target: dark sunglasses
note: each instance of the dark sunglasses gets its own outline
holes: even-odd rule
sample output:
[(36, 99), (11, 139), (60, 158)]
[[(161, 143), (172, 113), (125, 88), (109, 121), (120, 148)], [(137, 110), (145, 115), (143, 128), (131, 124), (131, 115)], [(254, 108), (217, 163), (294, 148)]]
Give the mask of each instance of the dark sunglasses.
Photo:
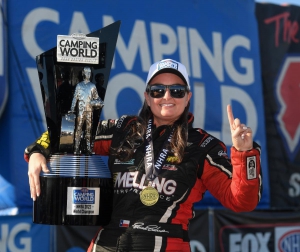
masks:
[(183, 98), (188, 90), (187, 86), (185, 85), (176, 84), (172, 85), (154, 84), (152, 85), (148, 85), (146, 89), (146, 92), (148, 92), (152, 98), (163, 98), (166, 92), (168, 88), (170, 92), (170, 93), (173, 98)]

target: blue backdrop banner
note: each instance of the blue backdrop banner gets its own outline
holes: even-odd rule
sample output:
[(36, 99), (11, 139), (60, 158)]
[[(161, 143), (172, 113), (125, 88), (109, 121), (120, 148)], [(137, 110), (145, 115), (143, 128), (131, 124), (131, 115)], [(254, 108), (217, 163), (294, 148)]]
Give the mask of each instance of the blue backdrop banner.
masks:
[[(185, 64), (190, 76), (192, 93), (191, 110), (195, 116), (194, 126), (202, 128), (224, 141), (227, 146), (231, 147), (231, 141), (226, 110), (226, 104), (232, 104), (235, 117), (239, 118), (253, 130), (254, 138), (262, 147), (263, 186), (264, 190), (259, 207), (268, 208), (269, 201), (268, 168), (267, 164), (263, 101), (262, 94), (257, 26), (255, 16), (255, 2), (251, 0), (231, 0), (195, 1), (189, 0), (184, 2), (177, 0), (171, 1), (90, 1), (83, 3), (78, 0), (70, 1), (28, 1), (25, 5), (16, 0), (9, 0), (8, 5), (8, 27), (10, 32), (8, 41), (10, 57), (9, 67), (10, 89), (8, 112), (0, 119), (6, 121), (0, 132), (0, 137), (9, 143), (0, 149), (8, 157), (3, 164), (11, 173), (10, 179), (17, 192), (16, 198), (18, 206), (22, 209), (31, 208), (27, 175), (27, 165), (22, 158), (25, 147), (36, 139), (45, 129), (44, 113), (35, 61), (37, 55), (56, 46), (57, 35), (68, 35), (76, 32), (89, 33), (108, 25), (118, 20), (122, 21), (102, 115), (103, 118), (117, 118), (124, 114), (137, 114), (142, 104), (147, 72), (152, 63), (163, 58), (172, 58)], [(208, 194), (196, 207), (219, 206), (218, 202)]]
[(49, 251), (53, 251), (53, 242), (54, 241), (50, 242), (50, 234), (54, 233), (49, 230), (54, 227), (45, 225), (41, 225), (33, 224), (31, 215), (20, 215), (16, 216), (9, 216), (11, 217), (4, 216), (0, 216), (0, 251), (6, 252), (23, 251), (43, 251), (47, 252)]

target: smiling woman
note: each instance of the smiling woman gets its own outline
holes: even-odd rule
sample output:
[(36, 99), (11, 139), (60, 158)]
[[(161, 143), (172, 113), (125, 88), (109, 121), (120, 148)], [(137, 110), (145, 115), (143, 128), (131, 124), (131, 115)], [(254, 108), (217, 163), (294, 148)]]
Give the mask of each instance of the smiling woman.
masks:
[[(154, 122), (157, 126), (164, 125), (172, 125), (181, 116), (185, 109), (188, 105), (192, 94), (187, 87), (183, 80), (178, 76), (174, 74), (170, 73), (162, 73), (154, 77), (153, 77), (149, 83), (145, 93), (145, 98), (147, 105), (151, 108), (154, 118)], [(159, 84), (157, 83), (165, 83), (165, 85)]]
[[(190, 251), (188, 232), (189, 221), (193, 216), (193, 204), (201, 200), (204, 194), (208, 190), (220, 201), (222, 205), (236, 212), (251, 211), (256, 207), (260, 199), (261, 191), (260, 148), (252, 139), (252, 130), (233, 116), (231, 106), (226, 107), (233, 146), (231, 150), (232, 160), (227, 157), (225, 144), (200, 128), (193, 128), (193, 115), (189, 111), (190, 100), (192, 95), (187, 71), (184, 65), (172, 59), (165, 59), (152, 64), (149, 70), (144, 95), (145, 99), (144, 104), (138, 116), (123, 116), (117, 120), (103, 120), (99, 122), (93, 151), (99, 155), (109, 155), (108, 164), (114, 178), (113, 210), (109, 224), (99, 231), (92, 241), (88, 251), (98, 252), (105, 251)], [(46, 153), (35, 142), (25, 150), (25, 158), (29, 160), (29, 176), (31, 195), (34, 200), (41, 194), (38, 174), (42, 171), (46, 172)]]

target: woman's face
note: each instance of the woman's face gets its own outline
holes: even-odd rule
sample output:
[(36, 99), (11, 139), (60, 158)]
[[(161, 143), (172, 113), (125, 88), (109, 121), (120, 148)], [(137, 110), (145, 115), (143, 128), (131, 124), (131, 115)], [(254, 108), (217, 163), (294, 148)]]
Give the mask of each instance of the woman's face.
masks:
[[(154, 117), (154, 123), (157, 127), (161, 125), (171, 125), (180, 117), (188, 103), (192, 95), (191, 92), (185, 94), (183, 98), (173, 98), (170, 93), (169, 89), (167, 89), (166, 92), (162, 98), (155, 98), (151, 97), (149, 93), (145, 92), (144, 94), (146, 101), (152, 112)], [(186, 86), (183, 80), (178, 76), (174, 74), (170, 73), (161, 73), (153, 78), (150, 82), (149, 85), (159, 84), (168, 85), (180, 84)]]

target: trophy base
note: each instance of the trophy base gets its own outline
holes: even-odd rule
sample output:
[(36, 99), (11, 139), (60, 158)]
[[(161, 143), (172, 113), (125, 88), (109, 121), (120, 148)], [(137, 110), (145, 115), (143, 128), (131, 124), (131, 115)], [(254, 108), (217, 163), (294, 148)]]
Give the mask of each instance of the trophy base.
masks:
[(109, 223), (112, 210), (113, 191), (112, 180), (111, 178), (97, 178), (63, 177), (54, 177), (40, 176), (41, 194), (34, 202), (33, 209), (33, 222), (37, 224), (62, 225), (80, 225), (84, 226), (97, 225), (106, 225)]

